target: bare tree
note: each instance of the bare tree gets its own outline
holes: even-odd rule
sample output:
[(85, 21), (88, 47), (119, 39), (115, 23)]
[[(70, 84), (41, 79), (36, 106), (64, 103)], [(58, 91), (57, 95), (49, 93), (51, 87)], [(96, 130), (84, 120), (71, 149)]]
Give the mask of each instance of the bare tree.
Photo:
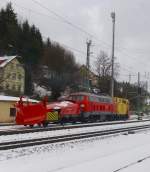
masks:
[(107, 54), (103, 51), (101, 51), (97, 58), (96, 63), (96, 71), (99, 77), (102, 76), (106, 76), (110, 75), (111, 62), (110, 59)]
[[(95, 63), (96, 65), (96, 70), (98, 77), (98, 86), (101, 91), (101, 92), (109, 94), (110, 88), (111, 72), (111, 58), (109, 57), (108, 56), (106, 52), (102, 51), (100, 51), (100, 54), (99, 54)], [(114, 65), (114, 74), (115, 78), (118, 76), (119, 72), (119, 65), (120, 64), (116, 63)]]
[[(96, 63), (96, 71), (99, 77), (103, 77), (110, 76), (111, 74), (111, 59), (106, 52), (102, 51), (100, 51), (100, 54), (98, 56), (95, 65)], [(119, 65), (120, 64), (116, 63), (114, 65), (114, 76), (117, 77), (119, 73)]]

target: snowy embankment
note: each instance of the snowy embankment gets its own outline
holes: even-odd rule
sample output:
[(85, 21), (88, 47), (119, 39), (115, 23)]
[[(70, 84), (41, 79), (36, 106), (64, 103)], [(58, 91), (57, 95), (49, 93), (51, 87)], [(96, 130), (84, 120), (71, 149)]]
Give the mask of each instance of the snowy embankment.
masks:
[[(95, 138), (69, 142), (67, 143), (63, 143), (47, 145), (38, 146), (20, 149), (5, 151), (0, 151), (0, 169), (2, 169), (2, 172), (38, 172), (83, 172), (83, 171), (90, 172), (115, 172), (119, 171), (124, 172), (149, 172), (150, 166), (150, 158), (149, 160), (150, 152), (150, 131), (144, 131), (146, 132), (129, 135), (120, 135), (117, 137), (111, 137), (103, 139), (103, 137), (99, 137)], [(142, 161), (140, 161), (144, 158), (148, 158)]]
[(88, 127), (81, 128), (67, 129), (60, 130), (48, 131), (32, 133), (23, 134), (7, 135), (1, 135), (0, 138), (0, 143), (5, 142), (20, 140), (32, 139), (41, 138), (57, 136), (65, 135), (70, 134), (84, 133), (89, 132), (99, 131), (115, 129), (125, 127), (139, 126), (144, 125), (150, 125), (150, 121), (145, 122), (135, 123), (122, 124), (108, 125), (104, 126)]

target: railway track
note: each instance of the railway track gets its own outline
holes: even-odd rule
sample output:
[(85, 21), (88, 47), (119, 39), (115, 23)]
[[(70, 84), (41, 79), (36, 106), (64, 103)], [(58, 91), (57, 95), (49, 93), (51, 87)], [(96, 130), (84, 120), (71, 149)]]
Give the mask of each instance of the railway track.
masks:
[(136, 131), (147, 129), (150, 129), (150, 125), (145, 125), (141, 126), (131, 127), (126, 127), (118, 129), (107, 130), (84, 133), (74, 134), (65, 135), (61, 136), (49, 137), (34, 139), (23, 140), (19, 141), (7, 142), (0, 143), (0, 150), (7, 150), (11, 149), (22, 148), (32, 146), (42, 145), (45, 144), (49, 144), (61, 142), (65, 142), (69, 141), (82, 139), (95, 137), (100, 136), (106, 136), (114, 134), (123, 133), (127, 133), (132, 134)]
[(13, 126), (17, 124), (13, 123), (0, 123), (0, 127), (7, 126)]
[(0, 136), (3, 135), (11, 135), (18, 134), (33, 133), (37, 132), (52, 131), (56, 130), (71, 129), (77, 128), (92, 127), (100, 126), (111, 125), (123, 124), (134, 123), (142, 123), (150, 121), (150, 120), (141, 120), (137, 121), (122, 121), (110, 122), (106, 122), (100, 123), (102, 122), (96, 123), (90, 123), (82, 124), (66, 125), (61, 126), (56, 125), (45, 128), (31, 128), (33, 129), (29, 128), (20, 127), (22, 128), (18, 129), (19, 128), (15, 129), (16, 128), (10, 129), (0, 129)]

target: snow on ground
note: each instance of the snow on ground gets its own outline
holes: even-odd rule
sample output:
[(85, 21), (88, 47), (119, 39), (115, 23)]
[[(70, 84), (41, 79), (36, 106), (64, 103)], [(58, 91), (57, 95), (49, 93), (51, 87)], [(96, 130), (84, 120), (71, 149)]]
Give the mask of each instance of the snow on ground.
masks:
[[(121, 135), (114, 137), (100, 137), (65, 143), (59, 143), (55, 144), (38, 146), (26, 148), (21, 148), (14, 150), (0, 151), (0, 168), (2, 172), (78, 172), (84, 172), (82, 171), (91, 172), (117, 172), (117, 170), (123, 172), (149, 172), (150, 166), (150, 158), (140, 162), (140, 160), (146, 157), (150, 157), (150, 131), (147, 131), (129, 135)], [(136, 162), (139, 161), (139, 163)]]
[(6, 142), (20, 140), (32, 139), (48, 137), (58, 136), (62, 135), (71, 134), (83, 133), (90, 132), (106, 130), (114, 129), (118, 128), (127, 127), (136, 126), (140, 126), (144, 124), (147, 125), (145, 124), (150, 124), (150, 121), (146, 121), (148, 122), (140, 123), (130, 123), (110, 125), (103, 126), (89, 127), (80, 128), (66, 129), (60, 130), (48, 131), (40, 132), (30, 133), (22, 134), (8, 135), (4, 136), (6, 135), (1, 135), (0, 138), (0, 143), (2, 142)]

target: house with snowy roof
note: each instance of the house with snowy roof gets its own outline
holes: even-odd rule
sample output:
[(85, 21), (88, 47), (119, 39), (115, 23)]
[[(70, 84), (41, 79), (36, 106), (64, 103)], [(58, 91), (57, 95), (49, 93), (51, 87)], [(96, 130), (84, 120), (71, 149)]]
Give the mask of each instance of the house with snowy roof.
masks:
[(24, 93), (25, 77), (25, 71), (23, 65), (21, 64), (19, 60), (19, 56), (15, 55), (16, 56), (6, 56), (0, 57), (0, 93), (2, 93), (10, 95), (19, 95)]
[[(15, 121), (16, 111), (15, 104), (21, 99), (18, 97), (6, 96), (0, 95), (0, 123), (8, 123), (12, 122), (14, 123)], [(38, 103), (38, 101), (33, 99), (29, 99), (28, 97), (25, 97), (22, 99), (25, 104), (29, 103), (27, 102), (34, 103)]]

